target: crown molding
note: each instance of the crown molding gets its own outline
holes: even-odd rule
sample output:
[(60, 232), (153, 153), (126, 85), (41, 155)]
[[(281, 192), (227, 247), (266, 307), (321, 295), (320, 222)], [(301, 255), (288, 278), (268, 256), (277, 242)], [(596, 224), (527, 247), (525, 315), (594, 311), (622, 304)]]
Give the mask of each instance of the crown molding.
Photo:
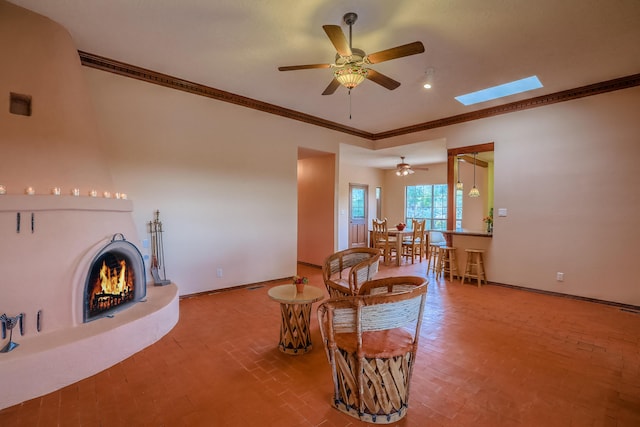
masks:
[(372, 133), (349, 127), (300, 112), (257, 100), (178, 78), (114, 60), (78, 50), (82, 65), (169, 88), (203, 96), (257, 110), (318, 126), (371, 140), (375, 137)]
[(628, 88), (640, 85), (640, 74), (632, 75), (567, 90), (509, 103), (500, 106), (487, 108), (471, 112), (423, 123), (418, 124), (393, 130), (374, 134), (374, 140), (383, 139), (427, 130), (500, 115), (572, 100), (580, 98)]
[(490, 117), (543, 106), (632, 87), (640, 85), (640, 74), (636, 74), (563, 91), (458, 115), (378, 133), (372, 133), (346, 126), (311, 115), (203, 85), (86, 52), (78, 51), (82, 65), (170, 88), (222, 101), (300, 121), (309, 124), (356, 136), (373, 141), (389, 138)]

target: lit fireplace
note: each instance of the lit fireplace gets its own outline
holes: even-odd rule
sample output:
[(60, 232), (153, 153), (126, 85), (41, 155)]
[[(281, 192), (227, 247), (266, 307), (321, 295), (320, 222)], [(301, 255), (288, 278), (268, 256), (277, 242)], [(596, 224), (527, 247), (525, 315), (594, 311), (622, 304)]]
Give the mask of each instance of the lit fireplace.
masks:
[(105, 246), (96, 256), (91, 264), (87, 278), (85, 290), (84, 305), (84, 321), (87, 322), (103, 316), (107, 316), (129, 304), (141, 300), (146, 294), (146, 281), (142, 256), (136, 247), (125, 240), (123, 234), (116, 234), (110, 243)]

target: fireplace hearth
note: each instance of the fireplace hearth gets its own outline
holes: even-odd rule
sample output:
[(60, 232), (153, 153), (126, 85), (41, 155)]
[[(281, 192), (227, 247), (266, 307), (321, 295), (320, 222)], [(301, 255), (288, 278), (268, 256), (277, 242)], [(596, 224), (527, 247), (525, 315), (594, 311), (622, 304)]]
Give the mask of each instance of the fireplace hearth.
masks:
[(91, 263), (87, 277), (84, 295), (84, 322), (88, 322), (105, 316), (109, 316), (131, 304), (143, 300), (146, 294), (146, 277), (144, 273), (144, 262), (141, 254), (137, 247), (126, 240), (122, 233), (115, 234), (110, 243), (100, 250)]

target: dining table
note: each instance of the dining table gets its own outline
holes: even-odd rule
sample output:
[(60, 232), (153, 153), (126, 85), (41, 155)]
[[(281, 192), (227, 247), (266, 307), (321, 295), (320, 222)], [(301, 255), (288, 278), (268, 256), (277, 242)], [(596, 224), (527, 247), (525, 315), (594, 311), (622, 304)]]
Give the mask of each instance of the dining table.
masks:
[[(404, 229), (400, 230), (394, 227), (395, 228), (389, 228), (387, 231), (389, 238), (395, 238), (396, 250), (396, 257), (395, 262), (396, 266), (401, 266), (402, 242), (407, 238), (411, 239), (413, 236), (413, 229), (405, 227)], [(422, 245), (423, 249), (428, 247), (428, 230), (425, 230), (423, 237), (424, 244)]]

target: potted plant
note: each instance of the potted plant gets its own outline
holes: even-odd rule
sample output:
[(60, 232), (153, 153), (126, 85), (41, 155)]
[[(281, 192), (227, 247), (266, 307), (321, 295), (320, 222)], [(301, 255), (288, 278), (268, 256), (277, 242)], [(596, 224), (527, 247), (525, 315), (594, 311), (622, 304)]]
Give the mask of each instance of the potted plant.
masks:
[(293, 283), (296, 287), (296, 292), (301, 294), (304, 290), (304, 286), (308, 283), (308, 278), (304, 276), (300, 276), (296, 275), (293, 278)]

